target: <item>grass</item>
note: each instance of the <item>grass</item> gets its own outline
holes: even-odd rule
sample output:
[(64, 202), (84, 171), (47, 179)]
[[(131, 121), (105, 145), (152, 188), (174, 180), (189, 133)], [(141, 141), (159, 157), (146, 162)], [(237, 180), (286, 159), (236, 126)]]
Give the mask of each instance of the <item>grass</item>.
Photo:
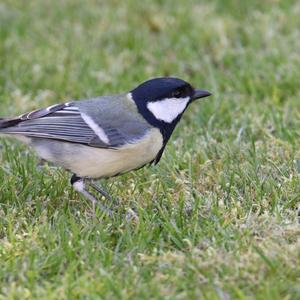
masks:
[[(0, 116), (15, 115), (40, 107), (73, 99), (127, 91), (148, 78), (165, 75), (175, 75), (213, 92), (213, 96), (191, 107), (176, 130), (159, 165), (105, 181), (104, 186), (123, 201), (114, 220), (98, 212), (92, 217), (90, 204), (68, 186), (70, 173), (48, 166), (37, 167), (38, 158), (24, 146), (12, 140), (1, 139), (0, 178), (0, 299), (282, 299), (300, 299), (300, 231), (297, 208), (300, 198), (300, 113), (299, 104), (300, 36), (299, 1), (264, 0), (260, 1), (213, 0), (209, 1), (87, 1), (29, 1), (3, 0), (0, 5)], [(138, 208), (139, 222), (124, 219), (126, 209), (133, 206)]]

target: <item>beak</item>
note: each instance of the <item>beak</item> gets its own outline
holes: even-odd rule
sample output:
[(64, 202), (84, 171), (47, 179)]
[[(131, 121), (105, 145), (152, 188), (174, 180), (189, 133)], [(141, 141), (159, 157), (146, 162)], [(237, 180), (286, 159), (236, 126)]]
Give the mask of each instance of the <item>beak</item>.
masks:
[(211, 93), (205, 90), (194, 90), (194, 93), (192, 97), (192, 101), (196, 100), (197, 99), (207, 97), (211, 95)]

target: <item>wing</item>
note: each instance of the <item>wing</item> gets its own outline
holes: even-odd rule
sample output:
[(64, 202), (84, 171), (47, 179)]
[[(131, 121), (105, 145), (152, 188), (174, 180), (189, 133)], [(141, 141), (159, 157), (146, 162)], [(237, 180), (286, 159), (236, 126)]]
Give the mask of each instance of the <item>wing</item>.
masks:
[[(148, 130), (148, 126), (139, 119), (134, 117), (130, 110), (118, 110), (119, 118), (116, 117), (116, 112), (111, 114), (107, 104), (107, 97), (104, 97), (104, 101), (101, 97), (90, 100), (86, 100), (54, 105), (47, 108), (38, 110), (24, 114), (14, 119), (0, 120), (0, 132), (10, 134), (20, 134), (28, 137), (54, 139), (74, 143), (79, 143), (93, 147), (106, 148), (116, 148), (128, 143), (133, 143), (138, 139), (145, 135)], [(88, 107), (87, 111), (80, 107)]]

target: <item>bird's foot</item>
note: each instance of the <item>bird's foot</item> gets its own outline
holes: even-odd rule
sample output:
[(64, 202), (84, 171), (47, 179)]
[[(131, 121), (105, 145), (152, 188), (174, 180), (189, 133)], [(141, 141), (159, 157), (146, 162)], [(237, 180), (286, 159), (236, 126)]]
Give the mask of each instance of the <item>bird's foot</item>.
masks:
[(129, 208), (126, 211), (126, 216), (125, 214), (126, 221), (133, 221), (137, 223), (139, 222), (139, 218), (137, 212), (136, 213), (135, 209)]

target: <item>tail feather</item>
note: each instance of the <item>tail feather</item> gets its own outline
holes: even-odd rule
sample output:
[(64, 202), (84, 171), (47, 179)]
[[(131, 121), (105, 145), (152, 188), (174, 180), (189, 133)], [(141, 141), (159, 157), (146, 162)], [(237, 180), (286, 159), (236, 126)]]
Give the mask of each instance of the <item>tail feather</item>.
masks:
[(3, 129), (13, 126), (17, 125), (19, 122), (19, 120), (17, 119), (12, 119), (0, 118), (0, 132), (2, 128)]
[(4, 118), (0, 118), (0, 129), (3, 128), (4, 128), (5, 119)]

